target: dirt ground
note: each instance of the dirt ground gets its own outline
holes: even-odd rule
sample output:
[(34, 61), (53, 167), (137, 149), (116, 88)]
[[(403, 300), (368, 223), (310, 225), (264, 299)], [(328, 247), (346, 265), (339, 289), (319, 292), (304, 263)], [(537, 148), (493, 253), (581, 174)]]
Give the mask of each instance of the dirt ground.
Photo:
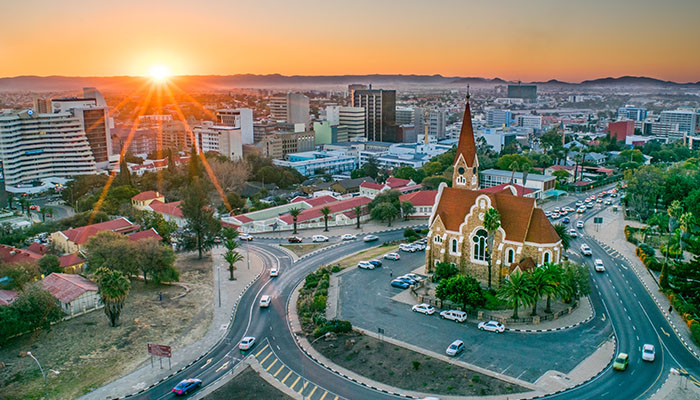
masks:
[(203, 398), (207, 400), (250, 399), (281, 400), (291, 400), (291, 398), (271, 385), (257, 374), (252, 368), (248, 367), (233, 379), (212, 393)]
[[(191, 289), (184, 297), (173, 299), (186, 291), (183, 287), (147, 284), (135, 279), (121, 315), (121, 326), (114, 328), (109, 328), (107, 317), (101, 309), (56, 324), (50, 330), (26, 335), (12, 340), (0, 349), (0, 361), (6, 365), (0, 371), (0, 399), (16, 399), (39, 398), (44, 392), (43, 378), (33, 359), (19, 356), (21, 352), (32, 351), (47, 372), (51, 399), (72, 399), (84, 394), (129, 372), (148, 360), (146, 346), (147, 342), (171, 345), (174, 351), (201, 338), (207, 332), (212, 316), (212, 274), (211, 259), (196, 260), (196, 255), (178, 255), (177, 265), (181, 273), (181, 282)], [(159, 302), (159, 293), (163, 294), (163, 300)]]
[(383, 257), (384, 254), (397, 251), (398, 245), (384, 245), (362, 251), (358, 253), (345, 258), (332, 265), (339, 265), (342, 270), (348, 267), (357, 265), (360, 261)]
[(328, 246), (328, 243), (316, 243), (312, 244), (281, 244), (280, 246), (284, 247), (290, 250), (300, 257), (304, 255), (320, 248)]
[(486, 395), (509, 394), (527, 391), (527, 389), (463, 368), (366, 336), (354, 333), (329, 339), (323, 339), (315, 343), (314, 347), (330, 360), (348, 369), (377, 381), (403, 389), (446, 395)]

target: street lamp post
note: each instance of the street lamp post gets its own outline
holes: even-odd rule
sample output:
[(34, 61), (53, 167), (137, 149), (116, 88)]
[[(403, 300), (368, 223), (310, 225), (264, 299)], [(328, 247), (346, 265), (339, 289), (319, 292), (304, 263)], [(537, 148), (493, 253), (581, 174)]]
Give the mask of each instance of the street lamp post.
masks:
[(33, 356), (31, 352), (27, 352), (27, 356), (28, 355), (36, 362), (39, 367), (43, 377), (45, 385), (46, 393), (46, 399), (49, 400), (49, 391), (46, 374), (45, 373), (42, 367), (37, 358)]
[(217, 265), (217, 271), (218, 289), (218, 306), (221, 307), (221, 287), (220, 282), (221, 284), (220, 273), (220, 266)]
[[(249, 244), (250, 240), (246, 240), (246, 253), (247, 267), (248, 271), (250, 269), (250, 265), (249, 248)], [(245, 229), (247, 230), (245, 232), (248, 237), (250, 229)]]

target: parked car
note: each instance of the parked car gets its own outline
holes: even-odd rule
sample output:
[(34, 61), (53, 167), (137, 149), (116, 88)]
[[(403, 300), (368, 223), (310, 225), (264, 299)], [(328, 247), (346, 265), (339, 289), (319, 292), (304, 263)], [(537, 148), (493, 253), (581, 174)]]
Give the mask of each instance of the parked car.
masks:
[(613, 204), (612, 200), (608, 199), (607, 198), (604, 202), (604, 205), (611, 205)]
[(247, 336), (242, 339), (238, 346), (240, 350), (248, 350), (254, 346), (255, 342), (255, 337), (249, 336)]
[(329, 238), (327, 236), (321, 235), (315, 235), (313, 236), (312, 237), (312, 242), (316, 243), (321, 242), (328, 242)]
[(398, 280), (402, 280), (410, 284), (410, 285), (414, 285), (418, 283), (418, 281), (408, 276), (404, 275), (403, 275), (396, 278)]
[(374, 235), (368, 235), (363, 238), (364, 242), (371, 242), (376, 241), (380, 238), (378, 236)]
[(446, 350), (446, 354), (450, 356), (456, 356), (464, 350), (464, 342), (460, 340), (455, 340), (450, 344)]
[(186, 395), (193, 390), (202, 386), (202, 380), (194, 378), (189, 378), (181, 381), (171, 391), (176, 395)]
[(576, 227), (579, 229), (583, 229), (584, 227), (584, 223), (583, 221), (579, 221), (576, 223)]
[(402, 280), (396, 279), (395, 279), (391, 281), (391, 286), (402, 289), (407, 289), (411, 286), (410, 285), (408, 282)]
[(569, 231), (569, 235), (573, 238), (577, 238), (578, 237), (578, 233), (576, 229), (570, 229)]
[(262, 295), (259, 304), (261, 308), (266, 308), (270, 306), (271, 300), (271, 296), (269, 295)]
[(629, 359), (628, 354), (624, 353), (619, 353), (613, 364), (613, 368), (616, 370), (622, 371), (627, 369), (629, 363)]
[(588, 245), (584, 243), (584, 244), (581, 245), (580, 248), (581, 253), (585, 256), (592, 256), (592, 251)]
[(427, 304), (423, 303), (424, 304), (418, 304), (411, 307), (412, 311), (425, 314), (427, 315), (431, 315), (435, 312), (435, 308)]
[(403, 275), (403, 276), (408, 277), (416, 281), (421, 281), (425, 278), (421, 276), (413, 273), (408, 273)]
[(388, 253), (384, 255), (384, 258), (387, 259), (396, 261), (400, 259), (400, 255), (397, 253), (395, 253), (391, 252), (393, 253)]
[(644, 344), (642, 351), (642, 360), (645, 361), (653, 362), (655, 359), (655, 349), (653, 345), (649, 344)]
[(341, 240), (345, 241), (348, 240), (353, 240), (357, 238), (357, 236), (352, 234), (345, 234), (341, 236)]
[(381, 261), (376, 259), (368, 260), (370, 261), (368, 262), (372, 264), (376, 267), (380, 267), (382, 266), (382, 262)]
[(371, 270), (375, 269), (375, 266), (371, 263), (368, 261), (360, 261), (357, 266), (358, 268), (362, 269), (366, 269)]
[(412, 246), (418, 250), (416, 251), (424, 251), (426, 248), (426, 243), (424, 243), (421, 241), (417, 241), (412, 244)]
[(270, 269), (270, 274), (269, 272), (270, 277), (277, 277), (279, 275), (279, 271), (278, 267), (275, 266)]
[(466, 312), (457, 310), (446, 310), (441, 312), (440, 313), (440, 317), (446, 319), (461, 323), (462, 322), (466, 321), (467, 317), (467, 316)]
[(486, 321), (478, 323), (478, 329), (493, 332), (499, 333), (503, 333), (505, 330), (505, 326), (501, 323), (497, 321), (492, 321), (491, 321), (486, 322)]
[(595, 259), (594, 262), (594, 267), (596, 272), (605, 272), (605, 268), (602, 260), (600, 259)]
[(401, 243), (399, 246), (399, 250), (402, 251), (411, 252), (415, 252), (419, 250), (414, 246), (415, 245), (405, 243)]
[(244, 234), (239, 235), (239, 240), (244, 241), (252, 241), (253, 239), (253, 237), (251, 235), (247, 234), (244, 233)]
[(288, 238), (288, 242), (291, 243), (302, 243), (302, 238), (297, 236), (292, 236)]

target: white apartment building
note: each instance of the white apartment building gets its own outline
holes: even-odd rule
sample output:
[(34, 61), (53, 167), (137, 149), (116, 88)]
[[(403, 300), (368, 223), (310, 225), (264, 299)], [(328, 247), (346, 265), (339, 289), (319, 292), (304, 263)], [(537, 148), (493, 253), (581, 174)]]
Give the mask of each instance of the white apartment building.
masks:
[(416, 107), (396, 106), (396, 124), (400, 126), (403, 125), (412, 125), (415, 127), (415, 131), (420, 134), (424, 132), (425, 118), (423, 109)]
[(339, 125), (347, 126), (348, 138), (349, 141), (366, 140), (365, 120), (365, 111), (363, 107), (339, 107), (338, 112), (338, 119)]
[(446, 136), (446, 126), (447, 116), (445, 110), (438, 109), (436, 110), (431, 110), (428, 115), (428, 119), (429, 135), (436, 137), (439, 139), (444, 139)]
[(237, 128), (240, 128), (243, 144), (254, 144), (253, 114), (252, 109), (246, 108), (239, 108), (237, 109), (220, 109), (216, 110), (216, 115), (219, 123), (225, 126), (229, 126)]
[(197, 144), (198, 151), (203, 153), (210, 152), (215, 152), (224, 156), (232, 160), (238, 160), (243, 158), (241, 129), (230, 126), (216, 126), (213, 122), (205, 121), (202, 125), (195, 127), (193, 130)]
[(542, 116), (528, 115), (518, 115), (516, 118), (516, 126), (525, 128), (534, 129), (542, 129)]
[(669, 124), (678, 124), (678, 130), (682, 133), (694, 135), (696, 127), (698, 115), (694, 110), (674, 110), (672, 111), (661, 111), (659, 122)]
[(308, 125), (310, 118), (309, 113), (310, 109), (309, 104), (309, 98), (303, 94), (299, 93), (288, 93), (274, 96), (270, 99), (269, 106), (272, 119), (279, 122), (293, 123), (291, 124), (301, 123)]
[(0, 113), (0, 162), (2, 162), (6, 188), (11, 190), (50, 178), (68, 178), (78, 175), (92, 175), (97, 173), (94, 156), (80, 120), (67, 111), (50, 114), (38, 114), (31, 111)]

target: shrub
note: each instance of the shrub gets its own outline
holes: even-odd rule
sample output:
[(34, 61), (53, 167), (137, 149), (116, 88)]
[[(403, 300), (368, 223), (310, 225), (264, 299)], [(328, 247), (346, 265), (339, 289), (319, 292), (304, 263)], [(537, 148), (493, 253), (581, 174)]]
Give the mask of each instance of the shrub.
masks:
[(417, 371), (420, 367), (421, 363), (418, 361), (414, 361), (416, 360), (412, 361), (412, 365), (414, 369), (415, 370)]
[(334, 265), (331, 270), (332, 273), (336, 273), (341, 271), (341, 269), (339, 265)]
[(700, 345), (700, 323), (696, 321), (693, 321), (690, 326), (691, 334), (693, 339), (696, 343)]
[(339, 320), (330, 320), (332, 321), (327, 321), (322, 325), (321, 325), (314, 330), (313, 335), (315, 337), (319, 337), (329, 332), (338, 333), (348, 333), (352, 331), (352, 326), (349, 321)]

